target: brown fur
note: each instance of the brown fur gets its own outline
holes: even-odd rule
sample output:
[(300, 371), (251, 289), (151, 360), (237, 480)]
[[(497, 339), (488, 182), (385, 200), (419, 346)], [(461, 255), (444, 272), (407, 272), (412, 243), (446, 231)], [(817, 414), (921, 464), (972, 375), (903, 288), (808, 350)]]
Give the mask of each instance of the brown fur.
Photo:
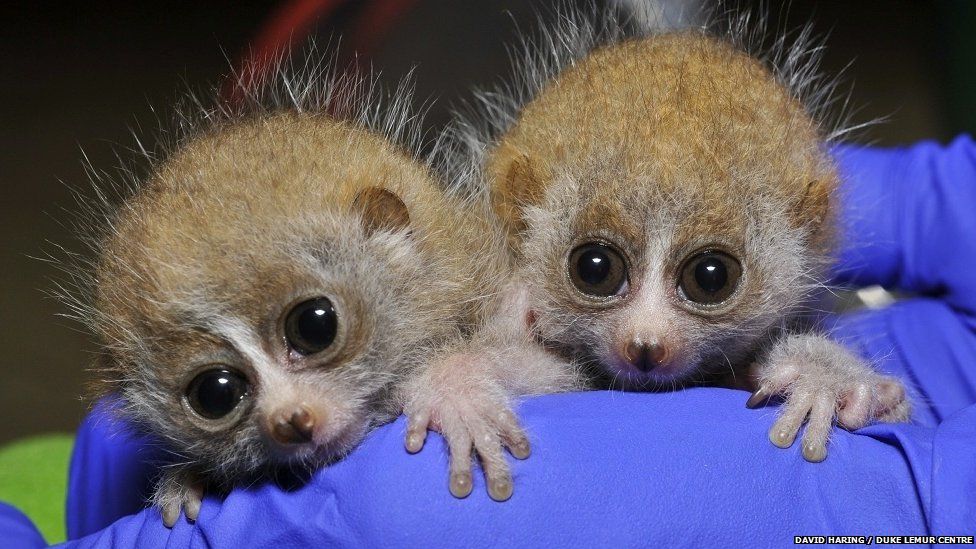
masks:
[[(158, 437), (185, 462), (165, 474), (156, 497), (170, 526), (184, 504), (191, 519), (199, 509), (200, 480), (226, 486), (242, 477), (283, 466), (321, 464), (343, 456), (374, 426), (400, 414), (405, 381), (420, 374), (433, 352), (464, 338), (483, 317), (483, 305), (503, 261), (491, 223), (466, 203), (443, 192), (427, 168), (379, 134), (325, 115), (292, 111), (250, 117), (222, 124), (188, 140), (154, 170), (149, 180), (115, 215), (95, 270), (96, 292), (92, 323), (105, 346), (103, 391), (120, 393), (126, 418)], [(192, 378), (215, 365), (226, 366), (245, 375), (252, 387), (244, 402), (228, 417), (210, 421), (191, 411), (184, 395)], [(284, 334), (285, 317), (297, 303), (326, 295), (338, 310), (339, 328), (334, 342), (325, 350), (305, 356), (290, 348)], [(314, 426), (309, 443), (282, 446), (274, 436), (276, 423), (292, 418), (293, 410), (303, 410)]]
[[(474, 236), (482, 233), (484, 222), (449, 203), (425, 169), (378, 136), (360, 131), (321, 115), (284, 115), (242, 123), (197, 139), (159, 168), (141, 193), (128, 203), (117, 222), (100, 267), (99, 308), (112, 318), (139, 318), (130, 325), (147, 324), (163, 313), (157, 305), (182, 296), (191, 296), (202, 283), (211, 283), (215, 301), (232, 304), (247, 318), (262, 318), (268, 314), (265, 295), (280, 293), (299, 282), (282, 277), (288, 271), (280, 256), (266, 255), (277, 243), (268, 237), (281, 233), (283, 227), (322, 212), (345, 211), (352, 218), (354, 199), (361, 190), (388, 189), (409, 204), (412, 223), (424, 230), (423, 251), (451, 260), (452, 266), (463, 272), (471, 264), (465, 259), (479, 247)], [(452, 312), (455, 303), (465, 302), (470, 288), (458, 287), (451, 296), (433, 301), (444, 304), (443, 318), (471, 318), (471, 312)], [(245, 275), (256, 287), (242, 293), (229, 274)], [(140, 287), (138, 299), (112, 299), (127, 294)], [(121, 334), (105, 334), (108, 341), (116, 341)], [(375, 220), (368, 222), (371, 230), (377, 229)], [(479, 279), (472, 274), (469, 279), (473, 283)]]
[[(789, 445), (809, 411), (810, 425), (804, 440), (804, 456), (811, 461), (823, 460), (831, 419), (857, 417), (843, 427), (861, 426), (874, 419), (904, 421), (910, 408), (901, 383), (874, 373), (866, 362), (814, 330), (813, 300), (824, 284), (835, 242), (838, 176), (828, 155), (816, 106), (803, 100), (824, 95), (807, 87), (820, 82), (804, 50), (788, 50), (784, 69), (772, 66), (726, 39), (698, 30), (630, 35), (610, 19), (569, 12), (558, 28), (544, 32), (542, 54), (530, 50), (521, 83), (502, 88), (516, 93), (484, 94), (485, 112), (500, 118), (486, 122), (490, 135), (477, 135), (477, 123), (461, 121), (454, 133), (482, 171), (489, 201), (502, 224), (518, 265), (524, 315), (512, 316), (531, 319), (531, 330), (544, 345), (590, 366), (590, 385), (633, 390), (675, 388), (688, 383), (714, 382), (717, 375), (754, 375), (758, 396), (781, 395), (788, 401), (769, 438), (777, 445)], [(742, 274), (725, 298), (710, 304), (695, 302), (682, 288), (682, 270), (706, 249), (733, 258)], [(571, 276), (573, 249), (595, 243), (609, 247), (621, 256), (628, 278), (613, 295), (582, 291)]]
[[(550, 83), (521, 113), (518, 124), (498, 143), (487, 166), (493, 203), (513, 239), (526, 226), (520, 214), (526, 206), (538, 205), (557, 172), (584, 173), (596, 162), (610, 162), (627, 175), (652, 170), (664, 195), (694, 184), (693, 192), (707, 205), (708, 216), (701, 218), (701, 225), (684, 228), (690, 236), (716, 224), (741, 222), (740, 206), (726, 198), (731, 195), (752, 196), (769, 194), (792, 206), (792, 222), (813, 227), (817, 246), (826, 251), (829, 224), (822, 223), (829, 211), (829, 198), (838, 183), (832, 167), (821, 148), (816, 124), (805, 114), (804, 106), (785, 89), (761, 63), (721, 40), (709, 38), (694, 30), (639, 39), (597, 50)], [(633, 181), (625, 178), (599, 183), (609, 197), (624, 194)], [(763, 173), (752, 173), (758, 163)]]

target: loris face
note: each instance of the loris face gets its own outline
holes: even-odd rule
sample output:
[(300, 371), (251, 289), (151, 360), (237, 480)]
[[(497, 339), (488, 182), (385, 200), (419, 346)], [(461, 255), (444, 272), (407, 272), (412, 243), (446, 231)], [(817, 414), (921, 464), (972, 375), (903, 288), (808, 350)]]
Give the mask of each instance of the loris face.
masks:
[(437, 194), (423, 169), (372, 134), (321, 117), (282, 115), (227, 127), (194, 140), (160, 167), (144, 190), (123, 207), (99, 262), (95, 326), (104, 343), (109, 389), (121, 392), (127, 416), (163, 438), (173, 451), (211, 476), (229, 478), (279, 464), (314, 464), (334, 460), (350, 450), (372, 425), (390, 418), (395, 406), (390, 393), (431, 341), (451, 330), (458, 284), (450, 254), (430, 252), (431, 214)]
[(258, 223), (262, 236), (248, 232), (239, 242), (225, 241), (212, 248), (210, 260), (195, 252), (166, 259), (166, 272), (157, 266), (151, 295), (136, 297), (129, 305), (141, 308), (117, 316), (118, 327), (125, 330), (116, 360), (125, 361), (128, 380), (122, 383), (123, 396), (133, 414), (171, 442), (178, 453), (195, 458), (229, 476), (276, 464), (327, 462), (348, 452), (388, 410), (381, 407), (387, 391), (413, 361), (426, 334), (412, 323), (427, 320), (418, 299), (403, 283), (430, 269), (422, 264), (406, 231), (367, 234), (353, 215), (345, 219), (323, 212), (300, 223), (282, 221), (275, 227)]
[(707, 370), (723, 370), (749, 359), (777, 326), (788, 323), (818, 283), (831, 245), (835, 172), (821, 145), (818, 128), (796, 96), (764, 64), (727, 43), (695, 31), (650, 36), (595, 49), (554, 76), (521, 110), (510, 128), (493, 144), (486, 165), (495, 210), (508, 228), (511, 243), (521, 252), (539, 336), (594, 362), (609, 380), (625, 387), (665, 386), (694, 378)]
[(807, 246), (810, 235), (790, 218), (790, 205), (769, 196), (755, 196), (756, 181), (740, 181), (739, 177), (756, 177), (729, 172), (727, 180), (714, 180), (714, 172), (700, 173), (692, 164), (682, 169), (662, 169), (650, 163), (631, 169), (594, 160), (594, 171), (564, 172), (556, 176), (540, 206), (527, 208), (524, 257), (537, 331), (542, 338), (590, 359), (613, 385), (632, 389), (671, 385), (702, 376), (705, 372), (726, 370), (751, 356), (767, 335), (802, 304), (813, 286), (821, 258)]

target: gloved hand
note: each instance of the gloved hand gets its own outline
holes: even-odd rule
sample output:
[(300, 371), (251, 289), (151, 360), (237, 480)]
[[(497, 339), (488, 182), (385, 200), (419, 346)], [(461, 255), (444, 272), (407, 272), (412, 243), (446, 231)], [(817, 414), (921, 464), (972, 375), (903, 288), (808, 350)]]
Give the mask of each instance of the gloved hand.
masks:
[[(888, 308), (838, 318), (833, 326), (836, 336), (915, 388), (915, 423), (874, 425), (852, 433), (836, 430), (828, 459), (819, 465), (805, 462), (796, 447), (784, 451), (769, 444), (765, 436), (775, 417), (774, 408), (746, 410), (743, 392), (708, 387), (658, 394), (595, 392), (529, 398), (520, 409), (534, 447), (531, 459), (513, 462), (516, 493), (507, 503), (492, 502), (481, 485), (465, 501), (452, 498), (445, 485), (446, 449), (435, 434), (419, 456), (408, 456), (402, 447), (403, 419), (377, 430), (348, 458), (316, 473), (309, 484), (285, 489), (271, 483), (234, 490), (226, 499), (208, 495), (196, 525), (181, 519), (173, 530), (166, 530), (156, 509), (140, 509), (156, 455), (147, 441), (116, 433), (100, 408), (80, 428), (72, 467), (68, 507), (69, 535), (82, 547), (191, 545), (238, 546), (288, 545), (347, 546), (559, 546), (689, 544), (778, 546), (791, 543), (794, 535), (972, 535), (976, 530), (976, 204), (976, 145), (968, 138), (960, 138), (946, 148), (928, 142), (904, 149), (883, 150), (841, 147), (835, 152), (845, 178), (843, 215), (848, 234), (837, 271), (839, 281), (863, 285), (879, 283), (914, 296)], [(105, 528), (124, 513), (135, 513)]]
[(43, 537), (37, 529), (25, 515), (11, 505), (0, 502), (0, 537), (3, 541), (4, 547), (23, 549), (41, 548), (47, 545)]
[(839, 147), (835, 154), (845, 181), (842, 198), (845, 240), (837, 270), (838, 281), (863, 286), (878, 284), (907, 293), (912, 297), (885, 309), (848, 317), (838, 317), (837, 334), (859, 346), (864, 356), (881, 360), (881, 366), (915, 386), (918, 392), (915, 420), (926, 425), (935, 425), (961, 409), (976, 402), (976, 200), (976, 147), (970, 137), (961, 137), (945, 148), (933, 143), (923, 143), (907, 149), (886, 150)]

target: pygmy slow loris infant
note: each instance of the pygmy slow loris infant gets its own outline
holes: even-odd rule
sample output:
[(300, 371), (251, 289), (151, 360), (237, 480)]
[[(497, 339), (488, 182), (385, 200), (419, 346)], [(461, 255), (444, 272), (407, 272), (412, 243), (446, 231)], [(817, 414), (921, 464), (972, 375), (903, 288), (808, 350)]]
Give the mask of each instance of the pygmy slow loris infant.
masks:
[[(371, 427), (401, 413), (404, 385), (434, 350), (460, 338), (476, 322), (482, 285), (495, 264), (486, 248), (491, 231), (484, 219), (445, 194), (425, 165), (395, 139), (411, 135), (402, 93), (385, 116), (363, 83), (319, 73), (286, 75), (249, 98), (259, 108), (212, 110), (149, 175), (109, 218), (92, 274), (94, 302), (87, 319), (104, 346), (97, 369), (104, 378), (104, 393), (118, 393), (124, 418), (160, 438), (179, 460), (166, 469), (153, 497), (168, 527), (175, 523), (182, 507), (188, 519), (197, 519), (204, 486), (221, 489), (282, 468), (308, 470), (349, 453)], [(326, 111), (345, 113), (342, 121)]]
[(482, 170), (490, 200), (505, 229), (517, 262), (518, 276), (509, 289), (508, 321), (532, 332), (545, 347), (582, 362), (589, 371), (590, 386), (632, 390), (665, 389), (732, 376), (755, 379), (750, 406), (778, 396), (786, 401), (768, 436), (777, 447), (790, 447), (804, 422), (802, 455), (811, 462), (823, 461), (833, 422), (852, 430), (875, 420), (905, 421), (911, 408), (901, 381), (878, 373), (864, 360), (816, 330), (811, 309), (824, 283), (837, 237), (837, 179), (816, 105), (825, 84), (816, 78), (816, 56), (801, 44), (783, 50), (768, 63), (742, 48), (748, 25), (718, 35), (701, 29), (659, 33), (641, 32), (609, 17), (569, 13), (530, 53), (519, 80), (502, 93), (486, 94), (482, 124), (461, 121), (457, 135)]

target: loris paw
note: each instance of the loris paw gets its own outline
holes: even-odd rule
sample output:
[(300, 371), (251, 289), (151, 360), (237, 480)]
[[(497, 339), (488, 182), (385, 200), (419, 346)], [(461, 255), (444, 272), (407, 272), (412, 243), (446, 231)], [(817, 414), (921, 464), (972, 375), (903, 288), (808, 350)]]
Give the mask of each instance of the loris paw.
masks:
[(423, 448), (428, 430), (438, 431), (446, 439), (450, 453), (450, 465), (449, 488), (454, 497), (465, 498), (472, 492), (472, 449), (477, 454), (486, 478), (489, 496), (495, 501), (506, 501), (513, 494), (513, 480), (504, 452), (505, 447), (515, 458), (524, 459), (530, 455), (529, 442), (510, 406), (507, 392), (497, 383), (477, 373), (489, 370), (480, 366), (479, 362), (491, 359), (474, 354), (458, 354), (447, 357), (431, 368), (430, 374), (410, 390), (405, 412), (408, 418), (405, 446), (408, 452), (417, 453)]
[(182, 510), (189, 521), (197, 521), (202, 502), (204, 484), (193, 474), (178, 469), (165, 471), (157, 486), (153, 499), (155, 504), (160, 510), (164, 525), (168, 528), (172, 528), (176, 523)]
[(779, 341), (762, 363), (758, 365), (759, 388), (749, 399), (746, 406), (755, 407), (772, 397), (782, 397), (784, 402), (780, 416), (769, 432), (769, 441), (782, 449), (792, 445), (801, 426), (807, 423), (802, 442), (802, 452), (805, 459), (811, 462), (822, 462), (827, 456), (827, 443), (833, 423), (849, 430), (858, 429), (873, 421), (896, 422), (907, 421), (912, 408), (904, 386), (898, 379), (878, 374), (863, 360), (841, 346), (821, 336), (811, 335), (791, 335)]

